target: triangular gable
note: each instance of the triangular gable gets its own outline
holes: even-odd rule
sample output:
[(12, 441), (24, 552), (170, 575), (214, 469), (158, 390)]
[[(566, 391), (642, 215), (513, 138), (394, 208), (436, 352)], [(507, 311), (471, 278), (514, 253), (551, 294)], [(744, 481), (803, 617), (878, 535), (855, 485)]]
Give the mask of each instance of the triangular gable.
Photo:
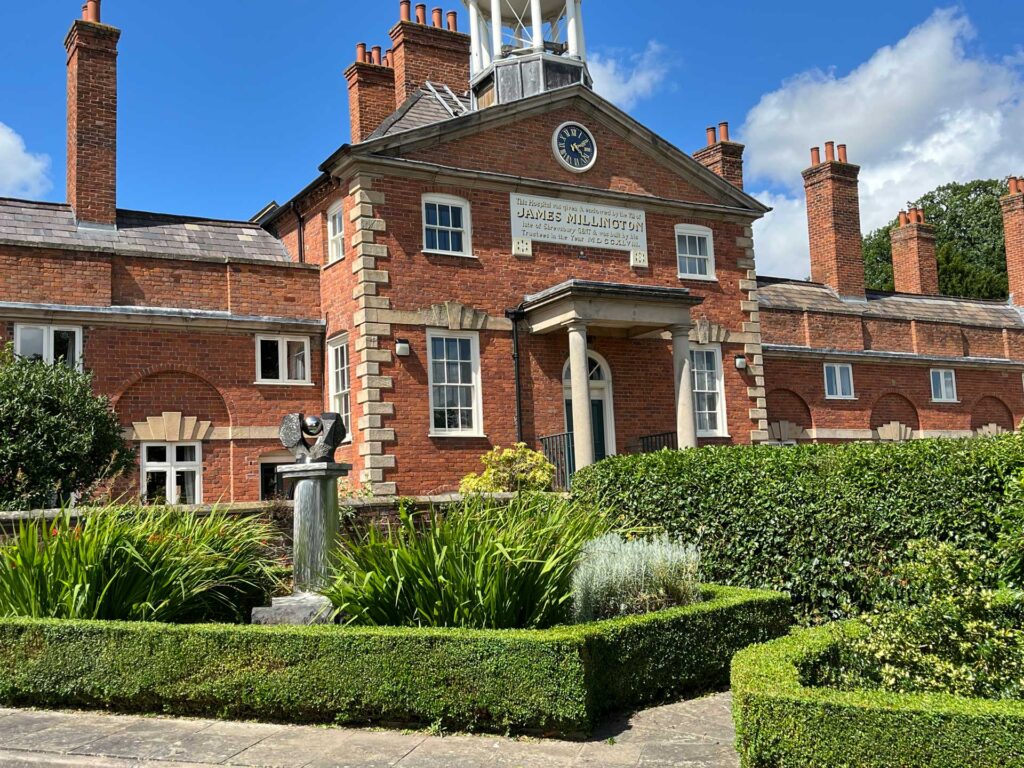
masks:
[[(760, 215), (770, 209), (712, 172), (589, 89), (575, 86), (544, 94), (344, 148), (321, 167), (328, 171), (342, 155), (391, 157), (468, 170), (474, 170), (576, 185), (583, 187), (744, 209)], [(551, 138), (558, 125), (573, 119), (589, 127), (600, 147), (596, 168), (583, 174), (572, 173), (559, 164), (552, 151)]]

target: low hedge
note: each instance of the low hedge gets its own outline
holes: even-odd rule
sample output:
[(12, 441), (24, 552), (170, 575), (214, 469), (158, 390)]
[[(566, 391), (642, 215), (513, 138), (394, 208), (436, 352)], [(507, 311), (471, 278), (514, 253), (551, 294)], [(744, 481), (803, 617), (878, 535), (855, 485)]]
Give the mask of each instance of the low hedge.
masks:
[(567, 734), (586, 733), (602, 712), (637, 706), (687, 691), (725, 685), (732, 656), (739, 648), (785, 634), (791, 621), (788, 597), (777, 593), (708, 586), (706, 602), (649, 615), (539, 631), (324, 627), (193, 626), (15, 619), (0, 620), (0, 702), (11, 705), (97, 707), (129, 711), (311, 723), (436, 723), (466, 729), (535, 731)]
[(711, 447), (695, 451), (671, 451), (611, 458), (580, 471), (574, 478), (573, 494), (585, 501), (603, 503), (643, 524), (659, 527), (700, 547), (703, 579), (710, 582), (791, 592), (798, 617), (810, 623), (857, 616), (875, 605), (878, 588), (906, 554), (908, 541), (924, 538), (953, 542), (992, 554), (998, 534), (1005, 489), (1024, 468), (1024, 436), (1017, 434), (988, 439), (962, 440), (926, 440), (897, 444), (804, 445), (790, 448), (756, 447)]
[(731, 677), (739, 749), (743, 768), (962, 768), (1003, 768), (1024, 766), (1024, 701), (970, 699), (938, 694), (902, 694), (879, 691), (845, 691), (809, 685), (814, 667), (836, 650), (844, 638), (865, 630), (862, 624), (854, 621), (796, 632), (784, 638), (739, 652), (733, 660)]

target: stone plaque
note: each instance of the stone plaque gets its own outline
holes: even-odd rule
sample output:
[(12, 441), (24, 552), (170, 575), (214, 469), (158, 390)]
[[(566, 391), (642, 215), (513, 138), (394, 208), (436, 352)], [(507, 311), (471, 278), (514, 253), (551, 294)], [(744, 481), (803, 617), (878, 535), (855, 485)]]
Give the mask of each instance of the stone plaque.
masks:
[(579, 247), (646, 253), (648, 249), (645, 211), (636, 209), (612, 207), (554, 198), (539, 197), (513, 193), (511, 197), (511, 220), (513, 241), (524, 239)]

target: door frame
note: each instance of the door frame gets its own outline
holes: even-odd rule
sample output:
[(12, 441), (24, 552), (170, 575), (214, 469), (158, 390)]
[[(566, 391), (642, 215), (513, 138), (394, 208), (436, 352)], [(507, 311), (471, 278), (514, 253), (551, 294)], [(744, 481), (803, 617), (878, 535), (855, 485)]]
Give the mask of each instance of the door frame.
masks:
[[(588, 358), (599, 364), (602, 371), (602, 379), (589, 381), (591, 402), (598, 401), (602, 403), (605, 425), (605, 448), (606, 456), (612, 456), (617, 455), (617, 448), (615, 427), (613, 385), (610, 365), (604, 357), (592, 350), (588, 350)], [(572, 390), (570, 376), (570, 363), (568, 359), (563, 367), (563, 415), (565, 431), (568, 432), (568, 416), (572, 401)]]

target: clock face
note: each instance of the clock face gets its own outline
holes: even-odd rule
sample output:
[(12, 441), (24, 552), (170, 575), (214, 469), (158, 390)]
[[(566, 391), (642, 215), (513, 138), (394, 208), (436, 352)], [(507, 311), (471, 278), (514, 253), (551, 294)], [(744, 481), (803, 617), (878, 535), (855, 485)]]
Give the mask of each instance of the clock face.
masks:
[(563, 124), (557, 129), (553, 138), (553, 147), (556, 155), (562, 164), (571, 171), (579, 173), (585, 172), (593, 167), (597, 158), (597, 145), (591, 133), (581, 125), (573, 122)]

